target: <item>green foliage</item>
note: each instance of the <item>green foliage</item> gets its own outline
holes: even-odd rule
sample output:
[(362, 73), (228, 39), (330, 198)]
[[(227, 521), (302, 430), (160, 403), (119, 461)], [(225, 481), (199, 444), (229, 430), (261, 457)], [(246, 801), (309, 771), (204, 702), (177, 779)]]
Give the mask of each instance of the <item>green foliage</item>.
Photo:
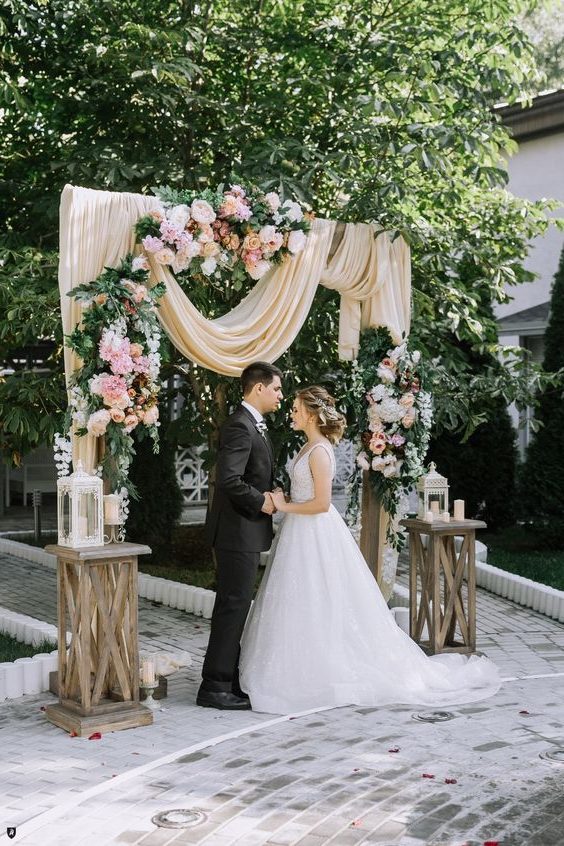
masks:
[(166, 423), (163, 427), (161, 449), (158, 455), (153, 452), (148, 438), (137, 444), (134, 458), (129, 472), (129, 476), (139, 495), (139, 499), (130, 501), (130, 512), (127, 524), (127, 536), (139, 543), (147, 543), (157, 554), (163, 550), (170, 551), (173, 529), (182, 512), (182, 496), (176, 476), (175, 463), (175, 444), (166, 436)]
[[(3, 242), (14, 249), (33, 248), (44, 262), (56, 246), (59, 193), (66, 182), (115, 191), (147, 192), (153, 184), (169, 185), (169, 191), (201, 189), (221, 182), (234, 172), (268, 190), (274, 188), (310, 204), (318, 215), (351, 221), (378, 221), (388, 230), (401, 233), (412, 245), (414, 297), (413, 336), (424, 357), (439, 361), (438, 425), (470, 429), (482, 420), (482, 397), (491, 392), (526, 404), (529, 379), (521, 357), (507, 370), (497, 365), (497, 336), (490, 303), (507, 299), (505, 288), (529, 279), (522, 266), (529, 239), (546, 229), (545, 204), (514, 199), (505, 189), (506, 175), (499, 162), (516, 147), (492, 111), (492, 103), (526, 98), (538, 85), (531, 48), (515, 17), (531, 6), (524, 0), (409, 0), (255, 0), (192, 0), (163, 6), (158, 0), (30, 2), (7, 0), (0, 11), (0, 30), (5, 37), (0, 68), (0, 157), (4, 177), (0, 184)], [(320, 292), (295, 348), (282, 359), (290, 391), (297, 381), (312, 381), (335, 369), (335, 316), (336, 297)], [(194, 443), (215, 430), (238, 391), (235, 384), (216, 378), (175, 356), (165, 374), (184, 372), (187, 377), (183, 440)], [(46, 313), (56, 288), (53, 271), (42, 281), (22, 258), (17, 271), (25, 279), (36, 314)], [(210, 317), (226, 312), (239, 299), (236, 292), (198, 291), (193, 303)], [(486, 362), (477, 376), (471, 363), (474, 351), (482, 352)], [(6, 452), (29, 448), (29, 442), (10, 437)], [(11, 330), (14, 347), (28, 331), (16, 323)], [(46, 391), (56, 398), (55, 376)]]
[(428, 458), (436, 463), (439, 472), (449, 478), (449, 500), (464, 499), (467, 517), (484, 520), (492, 530), (513, 524), (515, 519), (516, 468), (517, 454), (514, 429), (504, 402), (498, 398), (489, 415), (488, 421), (482, 424), (464, 442), (459, 433), (445, 432), (431, 441)]
[[(551, 387), (541, 392), (535, 416), (537, 427), (527, 452), (526, 460), (521, 475), (521, 497), (525, 517), (548, 527), (557, 525), (564, 543), (564, 427), (562, 423), (564, 415), (564, 397), (561, 387)], [(551, 298), (550, 315), (545, 337), (545, 350), (544, 367), (553, 372), (564, 368), (564, 253), (563, 249), (553, 284)]]
[(520, 24), (530, 39), (534, 49), (535, 58), (542, 75), (537, 87), (538, 92), (549, 89), (561, 89), (564, 84), (564, 54), (562, 47), (564, 36), (564, 2), (560, 0), (541, 0), (520, 17)]

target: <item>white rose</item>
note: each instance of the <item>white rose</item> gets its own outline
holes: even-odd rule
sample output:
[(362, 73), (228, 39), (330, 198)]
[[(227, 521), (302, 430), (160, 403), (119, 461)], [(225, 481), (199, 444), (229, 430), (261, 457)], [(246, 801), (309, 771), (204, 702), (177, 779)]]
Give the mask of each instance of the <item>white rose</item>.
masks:
[(300, 205), (298, 203), (291, 201), (286, 201), (283, 206), (281, 210), (286, 218), (291, 221), (300, 222), (303, 218), (303, 212)]
[(389, 368), (381, 364), (378, 366), (377, 373), (378, 377), (380, 378), (382, 382), (391, 383), (395, 382), (396, 377), (394, 372)]
[(90, 435), (97, 437), (103, 435), (106, 431), (107, 426), (111, 420), (111, 416), (109, 411), (102, 409), (90, 415), (87, 424), (87, 429)]
[(276, 212), (280, 206), (281, 202), (279, 195), (275, 192), (270, 192), (265, 195), (265, 199), (270, 208), (272, 212)]
[(273, 241), (276, 237), (277, 231), (275, 227), (271, 225), (266, 225), (260, 229), (259, 234), (260, 241), (264, 244), (267, 244)]
[(361, 452), (356, 458), (356, 462), (359, 467), (364, 470), (370, 470), (370, 465), (367, 456), (365, 452)]
[(294, 254), (301, 252), (304, 248), (306, 243), (306, 237), (305, 233), (301, 230), (294, 230), (290, 232), (287, 245), (289, 251)]
[(206, 200), (195, 200), (192, 204), (190, 212), (192, 217), (196, 222), (204, 224), (211, 224), (216, 219), (216, 215), (211, 205)]
[(217, 262), (215, 258), (209, 256), (201, 265), (201, 269), (203, 273), (207, 276), (211, 276), (214, 272), (217, 266)]
[(174, 207), (168, 212), (167, 217), (170, 223), (182, 230), (183, 230), (190, 218), (190, 209), (185, 203)]
[(252, 279), (256, 280), (260, 280), (270, 269), (270, 262), (263, 260), (259, 260), (256, 264), (252, 265), (247, 268), (248, 272)]
[(174, 274), (179, 274), (186, 270), (190, 264), (191, 258), (184, 254), (177, 253), (171, 265), (171, 268)]

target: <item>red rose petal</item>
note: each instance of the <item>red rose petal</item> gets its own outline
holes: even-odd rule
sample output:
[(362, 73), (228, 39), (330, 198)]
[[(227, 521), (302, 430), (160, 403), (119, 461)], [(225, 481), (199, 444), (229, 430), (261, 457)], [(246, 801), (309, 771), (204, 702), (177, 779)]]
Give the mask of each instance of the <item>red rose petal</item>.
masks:
[(401, 750), (400, 749), (399, 747), (389, 748), (388, 751), (390, 753), (397, 753)]
[(77, 737), (78, 735), (75, 731), (71, 731), (69, 735), (72, 738)]
[(433, 774), (423, 773), (421, 777), (424, 778), (430, 779), (434, 779), (435, 777), (435, 775)]
[(102, 738), (102, 736), (100, 732), (95, 732), (91, 735), (90, 735), (88, 739), (91, 740), (98, 740)]
[(446, 783), (444, 784), (455, 784), (457, 783), (457, 779), (453, 778), (445, 778), (444, 782)]
[(487, 840), (486, 842), (485, 840), (483, 846), (499, 846), (499, 841), (495, 840)]

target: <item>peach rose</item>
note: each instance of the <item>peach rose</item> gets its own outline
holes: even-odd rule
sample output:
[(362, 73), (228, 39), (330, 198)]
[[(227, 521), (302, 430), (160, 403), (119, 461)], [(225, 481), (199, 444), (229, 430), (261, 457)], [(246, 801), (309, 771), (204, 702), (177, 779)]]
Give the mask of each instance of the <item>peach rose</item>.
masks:
[(111, 419), (110, 412), (105, 409), (102, 409), (90, 415), (87, 424), (87, 429), (89, 434), (97, 437), (105, 434), (108, 425)]
[(202, 251), (202, 255), (206, 258), (212, 257), (217, 255), (220, 251), (219, 247), (215, 241), (211, 241), (204, 244), (203, 250)]
[(224, 196), (220, 210), (221, 216), (226, 217), (232, 217), (236, 215), (238, 207), (238, 202), (236, 197), (228, 194)]
[(400, 398), (399, 403), (406, 408), (410, 408), (413, 406), (415, 399), (414, 395), (411, 393), (406, 393)]
[(414, 425), (415, 419), (415, 414), (408, 413), (401, 419), (401, 423), (403, 427), (409, 429)]
[(170, 249), (166, 247), (154, 253), (154, 258), (158, 263), (162, 265), (171, 264), (175, 257), (174, 252)]
[[(133, 293), (133, 298), (136, 303), (140, 303), (147, 298), (147, 290), (146, 286), (142, 285), (138, 285)], [(174, 253), (173, 258), (174, 260)]]
[(140, 344), (136, 343), (132, 343), (130, 346), (130, 355), (134, 358), (141, 356), (143, 353), (143, 348)]
[(108, 296), (106, 293), (100, 293), (94, 298), (94, 302), (98, 305), (101, 306), (105, 304), (107, 302)]
[(164, 212), (158, 209), (154, 209), (149, 212), (149, 216), (153, 218), (156, 222), (162, 222), (165, 218)]
[(125, 414), (123, 410), (117, 407), (112, 407), (110, 410), (110, 415), (113, 422), (118, 423), (123, 422), (125, 418)]
[(253, 233), (249, 233), (244, 239), (243, 244), (243, 248), (250, 251), (260, 250), (261, 246), (261, 241), (259, 237)]
[(126, 428), (130, 430), (134, 428), (139, 422), (137, 415), (133, 414), (128, 414), (123, 421)]
[(144, 413), (143, 422), (147, 425), (152, 425), (156, 423), (159, 417), (159, 411), (158, 406), (154, 405), (147, 408)]

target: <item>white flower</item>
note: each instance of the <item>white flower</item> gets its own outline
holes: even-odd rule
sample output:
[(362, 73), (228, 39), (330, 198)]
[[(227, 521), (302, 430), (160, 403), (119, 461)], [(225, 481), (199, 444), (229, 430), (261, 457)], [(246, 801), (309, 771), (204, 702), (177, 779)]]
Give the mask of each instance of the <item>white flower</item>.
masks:
[(88, 420), (87, 427), (89, 434), (97, 437), (104, 434), (111, 419), (110, 413), (105, 408), (90, 415)]
[(272, 225), (266, 225), (260, 229), (258, 234), (262, 244), (267, 244), (271, 242), (276, 238), (277, 232), (276, 228)]
[(356, 462), (359, 467), (364, 470), (370, 470), (370, 464), (366, 453), (363, 451), (356, 457)]
[(406, 352), (407, 348), (407, 344), (405, 342), (392, 349), (387, 351), (387, 356), (391, 358), (395, 362), (399, 361), (399, 360)]
[(206, 200), (195, 200), (192, 204), (190, 211), (192, 217), (196, 222), (204, 224), (211, 224), (216, 219), (216, 215), (211, 205)]
[(393, 398), (388, 396), (374, 406), (377, 410), (379, 417), (385, 422), (393, 423), (398, 421), (404, 417), (405, 413), (405, 408)]
[(378, 365), (377, 373), (378, 377), (385, 383), (394, 383), (396, 376), (394, 371), (382, 364)]
[(256, 264), (248, 266), (247, 270), (252, 279), (256, 280), (260, 280), (270, 269), (270, 263), (265, 260), (259, 260)]
[(288, 220), (292, 222), (300, 222), (303, 218), (303, 212), (301, 207), (298, 203), (288, 200), (282, 205), (281, 211)]
[(281, 200), (279, 196), (276, 192), (270, 192), (265, 195), (265, 199), (272, 212), (276, 212), (280, 206)]
[(376, 403), (368, 407), (367, 414), (369, 422), (369, 428), (372, 432), (379, 431), (383, 431), (382, 421), (379, 415), (379, 407)]
[(412, 352), (411, 357), (414, 364), (416, 365), (420, 362), (421, 355), (420, 351), (416, 350)]
[(385, 397), (390, 396), (390, 392), (388, 387), (382, 384), (379, 384), (371, 389), (369, 393), (373, 400), (377, 402), (381, 400)]
[(301, 230), (294, 230), (290, 232), (287, 245), (289, 251), (294, 254), (301, 252), (304, 248), (306, 243), (306, 237), (305, 233)]
[(190, 209), (186, 204), (181, 204), (174, 207), (168, 211), (167, 216), (170, 223), (182, 230), (184, 229), (190, 218)]
[(214, 272), (217, 266), (217, 262), (215, 258), (209, 256), (201, 265), (201, 269), (203, 273), (207, 276), (211, 276)]
[(145, 270), (149, 270), (149, 264), (145, 255), (139, 255), (134, 258), (132, 262), (132, 271)]
[(177, 252), (171, 264), (171, 268), (174, 274), (178, 274), (182, 272), (188, 268), (191, 262), (191, 258), (187, 256)]

